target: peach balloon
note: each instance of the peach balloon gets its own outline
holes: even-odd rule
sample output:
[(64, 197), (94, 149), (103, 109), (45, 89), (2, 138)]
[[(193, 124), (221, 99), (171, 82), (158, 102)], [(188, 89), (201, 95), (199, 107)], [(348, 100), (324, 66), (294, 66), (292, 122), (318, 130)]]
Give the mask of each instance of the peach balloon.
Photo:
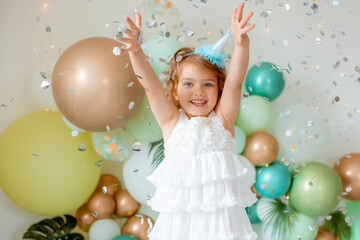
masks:
[(269, 164), (275, 160), (279, 152), (279, 146), (278, 142), (275, 137), (268, 133), (264, 132), (255, 132), (247, 139), (245, 148), (243, 154), (249, 161), (255, 165), (259, 166)]
[(88, 208), (87, 204), (84, 204), (76, 211), (75, 216), (77, 220), (77, 226), (81, 229), (87, 232), (89, 229), (92, 223), (96, 221), (96, 219), (90, 212)]
[(113, 196), (117, 191), (122, 190), (122, 186), (120, 180), (116, 177), (114, 175), (108, 174), (102, 174), (99, 181), (95, 191), (100, 191), (111, 196)]
[(328, 230), (324, 228), (320, 227), (319, 227), (317, 236), (316, 236), (315, 240), (336, 240), (336, 239), (332, 233)]
[(148, 216), (144, 214), (139, 215), (131, 216), (124, 224), (121, 230), (121, 234), (126, 235), (130, 235), (135, 237), (139, 239), (140, 240), (148, 240), (147, 233), (148, 229), (152, 229), (154, 225), (154, 221)]
[(338, 174), (340, 177), (343, 184), (343, 192), (344, 192), (348, 193), (342, 197), (351, 200), (360, 201), (360, 153), (350, 153), (340, 158), (340, 160), (335, 164), (334, 169)]
[(116, 207), (115, 214), (119, 217), (121, 217), (126, 218), (134, 215), (140, 209), (141, 205), (141, 204), (134, 199), (127, 190), (122, 190), (115, 193), (114, 197), (116, 205)]
[(98, 219), (102, 219), (111, 217), (115, 210), (115, 202), (112, 196), (105, 194), (102, 192), (95, 192), (90, 198), (88, 201), (88, 208), (91, 214), (92, 213)]
[(53, 95), (57, 106), (66, 119), (79, 128), (93, 132), (98, 132), (115, 129), (126, 123), (136, 112), (141, 106), (144, 96), (144, 90), (138, 81), (131, 64), (128, 54), (117, 56), (113, 49), (122, 47), (118, 41), (109, 38), (99, 37), (92, 37), (77, 42), (64, 51), (56, 63), (53, 71), (52, 86)]

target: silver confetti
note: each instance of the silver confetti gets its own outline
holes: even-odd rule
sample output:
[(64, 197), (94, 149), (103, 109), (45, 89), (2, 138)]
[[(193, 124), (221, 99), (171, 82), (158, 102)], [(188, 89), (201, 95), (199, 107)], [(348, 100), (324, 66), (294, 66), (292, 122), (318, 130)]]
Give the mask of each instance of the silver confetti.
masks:
[(105, 195), (108, 191), (106, 186), (103, 186), (102, 189), (102, 190)]
[(177, 37), (177, 41), (180, 42), (184, 42), (185, 40), (185, 36), (180, 35), (180, 36)]
[(188, 31), (187, 34), (188, 36), (192, 36), (196, 33), (193, 31)]
[(78, 133), (80, 133), (76, 130), (74, 130), (71, 132), (71, 136), (74, 137), (78, 136)]
[(176, 62), (180, 62), (183, 58), (183, 56), (181, 55), (177, 55), (176, 60)]
[(136, 141), (132, 146), (132, 150), (135, 151), (141, 151), (141, 143), (138, 141)]
[(46, 32), (51, 32), (52, 28), (51, 30), (51, 27), (48, 26), (45, 28)]
[(95, 165), (99, 167), (101, 167), (100, 163), (104, 161), (102, 160), (98, 160), (100, 161), (95, 162)]
[(345, 191), (347, 192), (351, 192), (352, 190), (352, 188), (350, 187), (346, 187)]
[(85, 151), (86, 149), (85, 150), (85, 145), (83, 142), (83, 145), (82, 143), (78, 149), (80, 151)]
[(48, 81), (44, 80), (41, 82), (41, 88), (46, 89), (50, 86), (50, 83)]
[(118, 31), (120, 32), (124, 32), (127, 28), (126, 24), (121, 24), (123, 23), (119, 24)]
[(128, 83), (127, 87), (129, 87), (133, 86), (134, 82), (129, 82), (131, 83)]
[(121, 53), (121, 48), (119, 47), (114, 47), (113, 52), (113, 53), (115, 56), (119, 56)]
[(135, 103), (134, 102), (130, 102), (129, 107), (128, 107), (130, 111), (132, 108), (133, 108)]

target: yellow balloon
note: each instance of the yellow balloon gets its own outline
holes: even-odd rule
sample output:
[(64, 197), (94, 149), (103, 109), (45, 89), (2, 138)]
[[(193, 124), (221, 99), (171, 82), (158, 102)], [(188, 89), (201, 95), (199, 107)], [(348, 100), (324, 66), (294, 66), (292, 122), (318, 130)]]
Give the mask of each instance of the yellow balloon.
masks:
[(5, 194), (15, 203), (26, 210), (42, 215), (52, 216), (65, 214), (75, 210), (86, 202), (95, 189), (101, 173), (101, 169), (98, 165), (99, 157), (92, 147), (91, 133), (80, 133), (76, 136), (72, 136), (72, 130), (67, 127), (64, 123), (59, 112), (51, 112), (41, 111), (24, 115), (9, 125), (0, 136), (0, 185)]

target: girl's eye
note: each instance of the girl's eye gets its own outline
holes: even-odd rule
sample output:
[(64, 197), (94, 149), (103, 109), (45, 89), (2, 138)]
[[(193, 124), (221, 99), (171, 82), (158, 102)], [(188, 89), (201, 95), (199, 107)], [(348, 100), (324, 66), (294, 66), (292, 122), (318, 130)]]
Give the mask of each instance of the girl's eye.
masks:
[(184, 83), (185, 86), (192, 86), (192, 83), (188, 82)]
[(206, 82), (205, 87), (211, 87), (213, 85), (211, 83), (207, 83)]

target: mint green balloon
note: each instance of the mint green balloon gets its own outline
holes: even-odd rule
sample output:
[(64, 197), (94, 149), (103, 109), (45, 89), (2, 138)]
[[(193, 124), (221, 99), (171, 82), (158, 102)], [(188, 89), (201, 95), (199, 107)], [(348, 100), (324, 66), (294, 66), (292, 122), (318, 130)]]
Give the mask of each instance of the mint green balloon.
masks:
[(239, 127), (235, 125), (235, 137), (237, 144), (235, 151), (238, 154), (242, 153), (244, 149), (246, 141), (246, 136), (243, 130)]
[(265, 97), (271, 101), (277, 98), (282, 92), (284, 88), (285, 84), (284, 74), (273, 67), (275, 64), (268, 62), (261, 62), (260, 66), (256, 65), (251, 67), (246, 76), (246, 88), (250, 95), (257, 95)]
[(240, 107), (235, 124), (241, 128), (247, 136), (248, 136), (255, 132), (262, 131), (269, 131), (272, 127), (276, 118), (276, 114), (273, 108), (271, 103), (263, 97), (253, 95), (242, 99)]
[(311, 162), (306, 164), (306, 166), (298, 168), (299, 171), (294, 176), (292, 185), (290, 191), (290, 204), (300, 212), (309, 216), (325, 216), (335, 209), (339, 202), (339, 199), (342, 195), (342, 183), (340, 178), (334, 169), (324, 163), (316, 162)]
[(342, 236), (341, 239), (344, 240), (355, 240), (360, 239), (360, 201), (356, 201), (346, 200), (346, 210), (347, 208), (346, 216), (350, 218), (349, 219), (351, 224), (351, 235), (350, 239), (348, 239)]
[(149, 103), (147, 97), (145, 97), (142, 104), (140, 108), (137, 112), (125, 125), (126, 128), (129, 132), (133, 136), (140, 141), (145, 142), (155, 142), (163, 138), (161, 129), (150, 108)]
[(315, 217), (311, 217), (301, 213), (295, 213), (293, 217), (293, 222), (292, 227), (293, 225), (293, 231), (287, 230), (286, 233), (286, 240), (299, 240), (297, 239), (306, 240), (313, 240), (316, 238), (318, 231), (318, 225)]
[(167, 37), (165, 36), (155, 35), (146, 41), (146, 47), (143, 49), (145, 54), (150, 56), (152, 60), (149, 60), (150, 63), (153, 69), (157, 76), (160, 76), (160, 72), (161, 73), (168, 70), (168, 66), (167, 61), (168, 63), (170, 58), (180, 47), (181, 49), (181, 44), (179, 43), (175, 37), (171, 36)]

